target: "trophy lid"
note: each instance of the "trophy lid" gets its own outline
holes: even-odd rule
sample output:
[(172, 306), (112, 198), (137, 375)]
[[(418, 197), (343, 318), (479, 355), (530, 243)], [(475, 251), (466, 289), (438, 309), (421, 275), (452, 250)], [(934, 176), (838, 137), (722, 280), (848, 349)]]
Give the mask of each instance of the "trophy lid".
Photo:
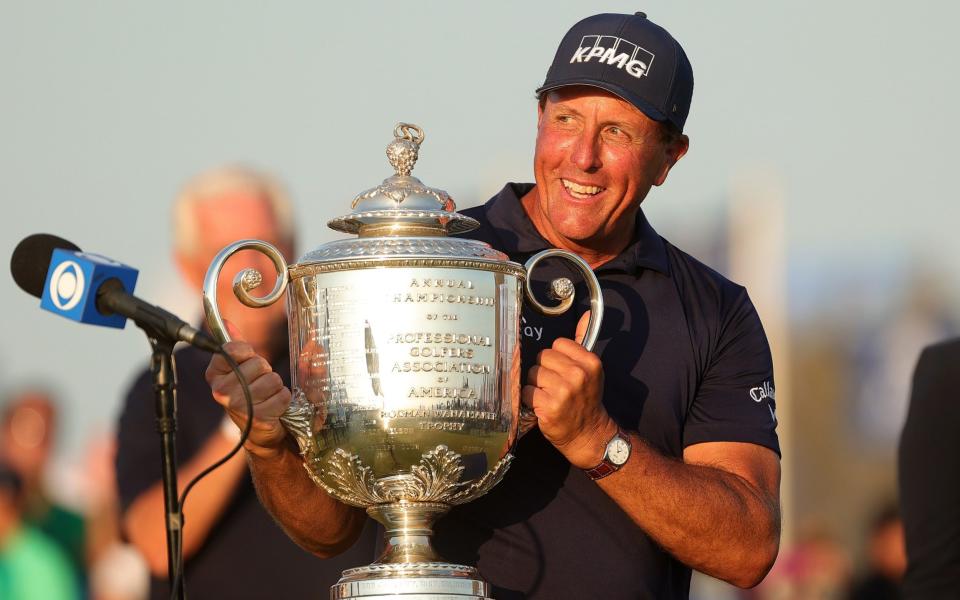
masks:
[(476, 220), (457, 213), (455, 203), (445, 191), (427, 186), (410, 174), (418, 157), (418, 150), (424, 139), (424, 134), (421, 128), (413, 124), (399, 123), (394, 130), (394, 140), (386, 147), (386, 156), (396, 172), (378, 186), (361, 193), (353, 200), (350, 213), (329, 221), (328, 226), (335, 230), (364, 237), (431, 236), (443, 236), (472, 230), (480, 225)]

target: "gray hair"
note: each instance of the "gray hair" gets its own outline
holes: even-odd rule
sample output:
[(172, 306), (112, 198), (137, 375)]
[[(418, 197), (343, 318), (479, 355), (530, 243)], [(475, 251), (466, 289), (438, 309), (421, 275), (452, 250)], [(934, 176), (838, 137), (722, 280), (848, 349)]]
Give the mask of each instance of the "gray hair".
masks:
[(286, 190), (278, 180), (267, 173), (245, 165), (227, 165), (201, 173), (192, 179), (182, 188), (173, 206), (173, 235), (174, 247), (177, 252), (190, 257), (196, 249), (196, 243), (202, 233), (199, 230), (196, 215), (196, 207), (206, 202), (230, 193), (248, 193), (263, 197), (270, 207), (277, 225), (280, 240), (293, 248), (295, 234), (292, 205)]

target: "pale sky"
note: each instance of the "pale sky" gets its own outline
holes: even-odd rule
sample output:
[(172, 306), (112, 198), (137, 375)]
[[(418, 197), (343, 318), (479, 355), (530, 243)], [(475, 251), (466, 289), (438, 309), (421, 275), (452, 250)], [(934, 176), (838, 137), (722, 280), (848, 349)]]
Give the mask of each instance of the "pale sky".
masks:
[[(47, 231), (141, 269), (137, 293), (190, 319), (199, 316), (199, 298), (187, 297), (170, 264), (169, 205), (179, 186), (195, 172), (226, 162), (243, 161), (273, 171), (289, 185), (298, 211), (301, 252), (337, 237), (324, 223), (348, 210), (353, 196), (391, 174), (382, 152), (397, 121), (417, 122), (427, 133), (415, 176), (450, 192), (463, 208), (483, 202), (506, 182), (530, 180), (536, 106), (533, 96), (567, 27), (594, 11), (645, 12), (679, 38), (692, 62), (696, 83), (687, 131), (692, 150), (643, 206), (660, 233), (683, 246), (717, 225), (733, 179), (759, 172), (780, 180), (786, 205), (786, 243), (793, 315), (835, 302), (844, 285), (858, 286), (878, 297), (892, 297), (917, 260), (955, 291), (960, 275), (953, 160), (960, 127), (955, 30), (960, 10), (954, 2), (824, 2), (646, 2), (350, 2), (336, 6), (315, 2), (32, 3), (0, 1), (0, 194), (7, 215), (0, 223), (0, 248), (6, 257), (25, 235)], [(110, 427), (132, 374), (150, 356), (146, 339), (132, 324), (124, 332), (79, 325), (44, 312), (7, 277), (0, 277), (5, 318), (0, 347), (0, 377), (4, 388), (24, 381), (47, 380), (60, 391), (68, 414), (61, 453), (76, 457), (89, 430)]]

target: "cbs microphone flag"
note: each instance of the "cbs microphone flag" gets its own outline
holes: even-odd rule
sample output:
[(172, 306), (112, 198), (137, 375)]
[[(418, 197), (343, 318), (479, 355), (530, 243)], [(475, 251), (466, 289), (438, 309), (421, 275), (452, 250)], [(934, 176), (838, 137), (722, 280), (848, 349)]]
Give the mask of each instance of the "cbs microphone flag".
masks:
[(96, 294), (101, 285), (108, 279), (117, 279), (128, 292), (134, 289), (138, 274), (137, 270), (107, 258), (95, 254), (61, 249), (55, 249), (52, 256), (41, 298), (41, 308), (79, 322), (119, 328), (125, 328), (126, 317), (116, 314), (108, 316), (101, 314), (96, 307)]

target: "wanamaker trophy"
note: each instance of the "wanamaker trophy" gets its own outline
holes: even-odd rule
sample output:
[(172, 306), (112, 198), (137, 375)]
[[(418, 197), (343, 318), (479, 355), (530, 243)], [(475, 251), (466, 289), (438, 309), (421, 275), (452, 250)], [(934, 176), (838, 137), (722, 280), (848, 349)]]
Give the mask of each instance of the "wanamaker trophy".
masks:
[(287, 291), (292, 401), (281, 421), (297, 441), (309, 477), (330, 495), (347, 504), (362, 508), (385, 528), (385, 551), (374, 564), (347, 570), (330, 592), (330, 598), (375, 600), (401, 595), (408, 600), (489, 599), (489, 585), (481, 580), (475, 568), (444, 562), (431, 546), (432, 524), (453, 506), (477, 498), (497, 484), (508, 469), (516, 439), (536, 421), (520, 404), (520, 312), (524, 295), (535, 309), (549, 315), (563, 314), (573, 303), (574, 284), (565, 277), (552, 281), (550, 293), (557, 305), (545, 306), (533, 296), (527, 274), (540, 260), (553, 256), (571, 261), (587, 283), (592, 309), (583, 345), (591, 350), (598, 334), (603, 308), (600, 287), (588, 264), (574, 254), (559, 250), (544, 250), (521, 266), (485, 243), (449, 235), (477, 228), (477, 221), (459, 213), (447, 192), (426, 186), (411, 174), (424, 135), (418, 126), (400, 123), (386, 152), (395, 174), (353, 200), (351, 213), (329, 221), (330, 228), (359, 236), (323, 244), (289, 266), (276, 248), (259, 240), (241, 240), (223, 248), (209, 268), (203, 289), (207, 324), (223, 342), (229, 339), (217, 305), (216, 284), (226, 259), (242, 249), (258, 250), (271, 258), (278, 275), (273, 291), (261, 297), (249, 293), (261, 284), (262, 274), (247, 268), (236, 275), (232, 289), (241, 302), (253, 308), (271, 305)]

